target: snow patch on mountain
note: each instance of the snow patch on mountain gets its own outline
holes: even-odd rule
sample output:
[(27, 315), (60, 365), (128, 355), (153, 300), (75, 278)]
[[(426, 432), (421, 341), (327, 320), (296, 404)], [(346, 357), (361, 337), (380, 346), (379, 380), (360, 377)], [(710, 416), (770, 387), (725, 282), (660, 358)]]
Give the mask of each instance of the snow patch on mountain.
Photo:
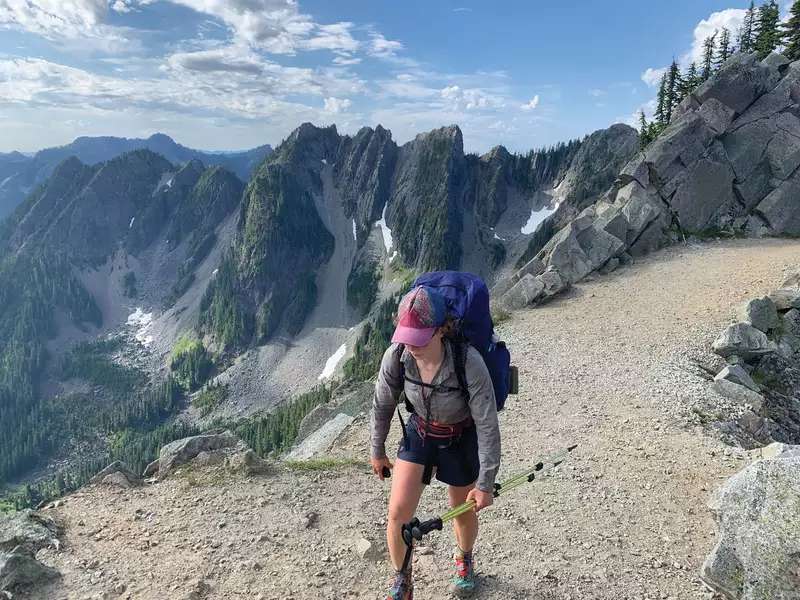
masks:
[(328, 358), (322, 373), (318, 376), (318, 380), (322, 380), (330, 378), (333, 374), (338, 364), (345, 355), (346, 353), (346, 343), (340, 346), (333, 355)]

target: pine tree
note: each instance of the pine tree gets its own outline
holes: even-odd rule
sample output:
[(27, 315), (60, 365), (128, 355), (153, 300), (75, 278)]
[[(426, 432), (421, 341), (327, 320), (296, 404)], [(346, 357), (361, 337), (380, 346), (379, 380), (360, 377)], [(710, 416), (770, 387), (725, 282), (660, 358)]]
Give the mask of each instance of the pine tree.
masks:
[(783, 30), (782, 34), (784, 43), (786, 47), (784, 51), (785, 56), (790, 60), (794, 61), (800, 58), (800, 0), (795, 0), (790, 10), (790, 16), (788, 20), (783, 26)]
[(732, 53), (730, 38), (730, 33), (728, 29), (723, 27), (720, 34), (720, 38), (715, 61), (714, 66), (718, 71), (727, 59)]
[(667, 117), (667, 74), (666, 72), (662, 75), (657, 96), (657, 105), (655, 113), (655, 122), (660, 125), (664, 125), (668, 122)]
[(757, 53), (759, 59), (763, 59), (776, 49), (781, 40), (781, 34), (779, 30), (779, 8), (775, 0), (771, 0), (758, 8), (757, 24), (758, 32), (755, 39), (754, 48)]
[(681, 84), (681, 80), (680, 71), (676, 61), (673, 59), (667, 74), (665, 107), (666, 117), (666, 124), (670, 122), (673, 111), (677, 106), (680, 101), (679, 89)]
[(692, 62), (685, 73), (681, 78), (681, 96), (686, 97), (699, 85), (700, 81), (696, 63)]
[(715, 41), (717, 33), (716, 31), (712, 36), (707, 37), (704, 41), (703, 61), (701, 77), (704, 82), (706, 80), (711, 76), (712, 72), (713, 59), (715, 51)]
[(651, 141), (650, 136), (650, 124), (648, 123), (642, 110), (640, 110), (639, 115), (639, 136), (640, 146), (643, 150)]
[(750, 6), (746, 13), (741, 27), (739, 31), (738, 46), (741, 53), (753, 52), (755, 15), (755, 8), (754, 3), (752, 0)]

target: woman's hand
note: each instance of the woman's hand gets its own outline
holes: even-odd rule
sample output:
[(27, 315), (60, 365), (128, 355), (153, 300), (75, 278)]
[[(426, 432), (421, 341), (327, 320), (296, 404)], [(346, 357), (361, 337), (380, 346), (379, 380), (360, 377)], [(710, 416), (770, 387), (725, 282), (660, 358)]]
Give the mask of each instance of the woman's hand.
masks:
[(489, 492), (486, 492), (477, 488), (473, 488), (467, 495), (466, 501), (475, 500), (475, 512), (477, 512), (484, 508), (493, 505), (493, 494)]
[(393, 464), (389, 460), (387, 456), (382, 458), (371, 458), (371, 464), (373, 472), (382, 482), (385, 478), (384, 473), (384, 468), (389, 470), (393, 469)]

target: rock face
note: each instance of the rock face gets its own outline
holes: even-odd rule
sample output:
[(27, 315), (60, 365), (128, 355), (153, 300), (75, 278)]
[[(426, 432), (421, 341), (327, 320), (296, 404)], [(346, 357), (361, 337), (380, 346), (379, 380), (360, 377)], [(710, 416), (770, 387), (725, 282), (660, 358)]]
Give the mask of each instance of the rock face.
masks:
[(789, 446), (773, 458), (758, 460), (733, 477), (716, 492), (710, 503), (710, 508), (717, 522), (719, 531), (718, 542), (702, 567), (701, 576), (704, 582), (727, 598), (736, 600), (785, 599), (796, 598), (800, 583), (800, 446)]
[(44, 583), (60, 576), (57, 571), (38, 562), (35, 557), (37, 551), (47, 546), (58, 546), (59, 527), (51, 520), (29, 510), (6, 515), (0, 514), (0, 592), (14, 590), (18, 588)]
[(216, 431), (177, 440), (162, 447), (157, 460), (147, 466), (143, 476), (150, 476), (156, 474), (161, 478), (176, 467), (189, 462), (203, 452), (208, 452), (239, 447), (244, 451), (246, 449), (237, 436), (228, 431)]
[[(762, 235), (800, 235), (800, 212), (795, 201), (800, 190), (800, 149), (800, 60), (790, 64), (777, 53), (759, 62), (755, 54), (736, 54), (712, 77), (682, 102), (665, 131), (623, 167), (613, 187), (598, 201), (559, 226), (564, 227), (534, 254), (525, 254), (538, 266), (554, 266), (570, 284), (597, 270), (613, 271), (624, 253), (636, 257), (693, 234)], [(800, 304), (800, 295), (784, 296), (774, 300), (779, 309)], [(524, 263), (512, 279), (512, 285), (532, 270)], [(758, 319), (756, 327), (769, 325)], [(509, 290), (511, 285), (502, 285), (498, 289)]]
[(800, 277), (792, 276), (784, 283), (784, 287), (766, 297), (753, 300), (747, 303), (743, 311), (750, 323), (741, 322), (729, 326), (713, 343), (713, 350), (728, 361), (729, 365), (720, 371), (714, 380), (713, 387), (716, 392), (742, 406), (744, 410), (739, 419), (723, 424), (723, 429), (732, 434), (739, 445), (752, 448), (776, 441), (793, 444), (800, 443), (800, 331), (800, 312), (789, 302), (781, 303), (780, 299), (793, 298), (798, 292), (797, 284)]

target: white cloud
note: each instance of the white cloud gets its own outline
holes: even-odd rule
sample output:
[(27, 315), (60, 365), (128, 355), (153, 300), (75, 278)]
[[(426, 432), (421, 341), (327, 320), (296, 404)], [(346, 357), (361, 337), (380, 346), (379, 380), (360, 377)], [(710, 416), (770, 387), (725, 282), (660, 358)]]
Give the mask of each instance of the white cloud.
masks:
[(502, 108), (505, 104), (503, 98), (481, 89), (463, 89), (458, 85), (450, 85), (440, 90), (439, 94), (442, 99), (446, 101), (453, 110), (468, 110), (466, 111), (495, 108)]
[(122, 0), (116, 0), (111, 6), (112, 10), (121, 13), (127, 13), (132, 11), (132, 8)]
[(324, 111), (333, 114), (337, 114), (345, 111), (351, 107), (352, 102), (348, 99), (340, 99), (333, 97), (324, 98)]
[(472, 12), (472, 8), (464, 7), (458, 7), (453, 9), (453, 12), (457, 12), (461, 13)]
[(342, 53), (333, 58), (333, 63), (342, 66), (346, 66), (353, 65), (361, 63), (362, 59), (358, 57), (355, 57), (347, 53)]
[(360, 45), (358, 41), (353, 38), (351, 31), (354, 25), (350, 22), (341, 22), (328, 25), (316, 25), (313, 36), (301, 43), (303, 48), (311, 50), (322, 50), (324, 49), (349, 53), (357, 51)]
[(108, 11), (108, 0), (0, 0), (0, 23), (15, 26), (50, 38), (59, 37), (74, 37), (91, 32), (104, 21)]
[(595, 98), (598, 98), (606, 95), (608, 93), (604, 90), (596, 88), (595, 88), (588, 91), (589, 95)]
[(721, 32), (723, 26), (729, 30), (732, 43), (736, 41), (739, 29), (743, 21), (747, 11), (743, 9), (728, 9), (712, 13), (707, 19), (701, 20), (694, 29), (692, 47), (687, 53), (683, 55), (680, 62), (684, 67), (689, 65), (693, 61), (700, 65), (703, 58), (703, 44), (706, 38), (712, 36), (716, 32)]
[(387, 59), (396, 57), (397, 52), (401, 51), (404, 47), (402, 43), (398, 41), (386, 39), (382, 34), (377, 33), (373, 33), (371, 39), (368, 51), (371, 56), (381, 58)]
[(655, 87), (659, 85), (662, 77), (667, 72), (668, 68), (667, 67), (657, 68), (658, 69), (650, 68), (646, 69), (646, 71), (642, 73), (641, 80), (646, 83), (650, 87)]
[(537, 108), (539, 103), (540, 99), (539, 95), (537, 93), (530, 101), (525, 104), (521, 105), (521, 110), (531, 111)]

